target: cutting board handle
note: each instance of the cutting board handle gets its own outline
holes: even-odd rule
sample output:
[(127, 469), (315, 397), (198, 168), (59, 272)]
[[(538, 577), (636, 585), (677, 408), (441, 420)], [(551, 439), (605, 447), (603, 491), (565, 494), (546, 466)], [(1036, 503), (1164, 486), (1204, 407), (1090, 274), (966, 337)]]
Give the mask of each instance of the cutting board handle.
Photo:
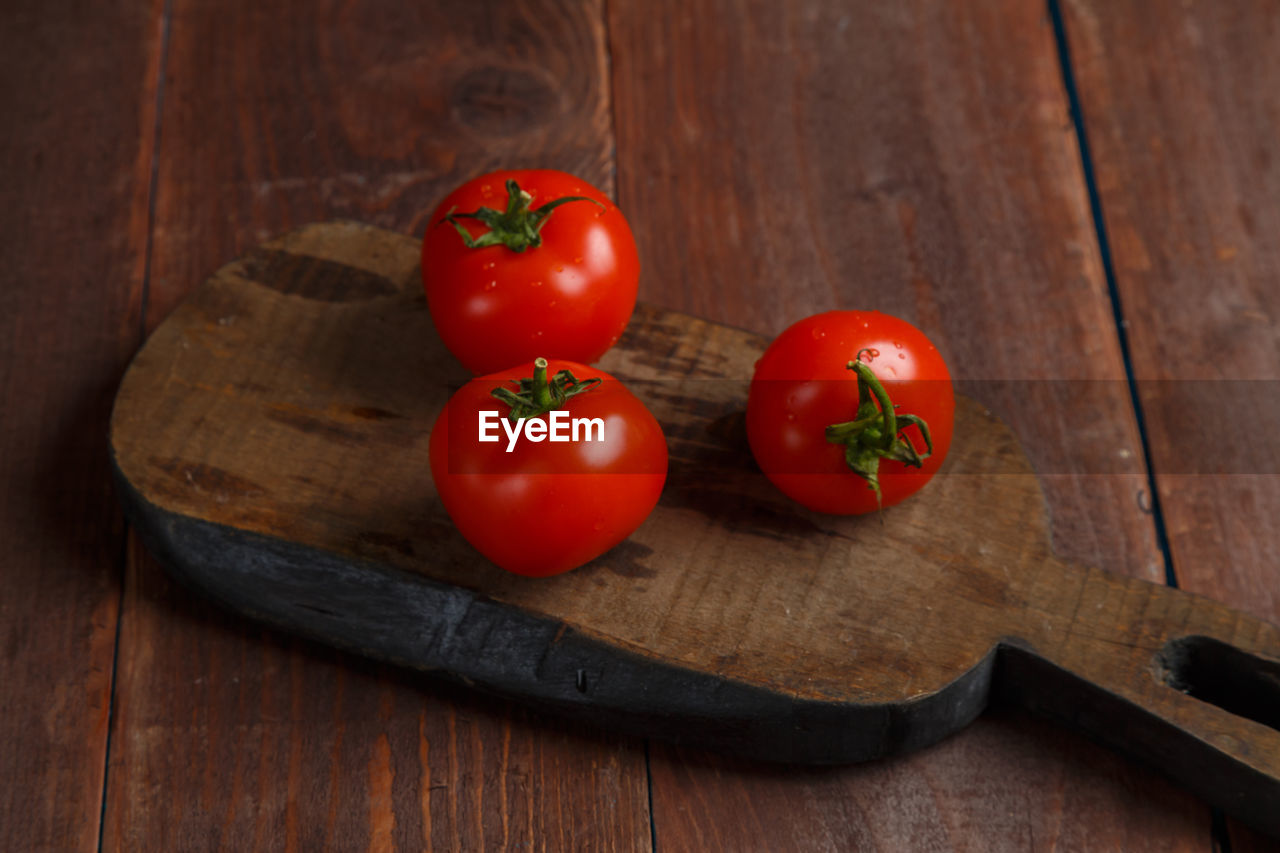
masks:
[(1183, 785), (1267, 833), (1280, 837), (1280, 633), (1276, 627), (1207, 599), (1162, 586), (1087, 570), (1073, 611), (1061, 627), (1033, 644), (1012, 640), (1002, 647), (997, 687), (1002, 697), (1085, 733), (1164, 772)]

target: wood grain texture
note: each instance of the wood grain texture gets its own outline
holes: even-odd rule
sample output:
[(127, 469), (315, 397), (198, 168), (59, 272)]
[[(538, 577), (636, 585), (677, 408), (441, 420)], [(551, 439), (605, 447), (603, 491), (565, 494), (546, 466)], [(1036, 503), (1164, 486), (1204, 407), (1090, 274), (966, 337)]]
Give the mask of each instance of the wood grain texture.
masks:
[[(170, 584), (144, 553), (131, 551), (120, 647), (118, 702), (105, 815), (105, 849), (246, 849), (477, 849), (534, 842), (597, 849), (647, 849), (649, 839), (643, 749), (618, 737), (560, 738), (499, 702), (459, 705), (434, 689), (381, 671), (354, 672), (348, 659), (268, 636), (223, 617)], [(408, 232), (421, 230), (425, 214), (452, 184), (488, 168), (523, 161), (571, 170), (609, 190), (611, 139), (604, 75), (603, 26), (598, 2), (392, 4), (216, 3), (173, 0), (158, 160), (152, 275), (145, 322), (151, 330), (212, 270), (259, 240), (303, 222), (343, 215)]]
[[(1149, 433), (1151, 456), (1179, 584), (1274, 620), (1280, 611), (1280, 385), (1280, 249), (1273, 237), (1280, 229), (1280, 152), (1280, 9), (1274, 3), (1184, 4), (1152, 18), (1142, 4), (1072, 1), (1063, 5), (1119, 292), (1126, 316), (1145, 319), (1129, 327), (1130, 347)], [(1210, 406), (1214, 396), (1223, 398), (1241, 429), (1239, 454), (1207, 449), (1222, 445)], [(1233, 829), (1234, 849), (1269, 848)]]
[(0, 843), (5, 850), (96, 850), (106, 752), (112, 665), (124, 544), (123, 525), (111, 491), (104, 439), (111, 400), (127, 359), (139, 342), (138, 301), (142, 283), (159, 30), (150, 3), (85, 8), (82, 3), (7, 3), (0, 38), (0, 113), (5, 128), (0, 141), (0, 252), (6, 260), (0, 282), (0, 534), (7, 546), (0, 581)]
[[(1012, 427), (1045, 477), (1055, 549), (1066, 557), (1155, 580), (1164, 574), (1151, 523), (1138, 504), (1146, 482), (1139, 464), (1119, 474), (1093, 475), (1119, 454), (1140, 460), (1140, 445), (1122, 381), (1124, 375), (1049, 20), (1040, 4), (721, 4), (613, 4), (610, 21), (618, 144), (618, 201), (631, 218), (642, 252), (644, 298), (770, 334), (803, 315), (835, 307), (875, 308), (912, 319), (938, 341), (955, 374)], [(1052, 838), (1067, 805), (1103, 791), (1120, 803), (1135, 786), (1163, 821), (1118, 809), (1081, 828), (1083, 844), (1105, 848), (1137, 834), (1130, 823), (1157, 827), (1152, 846), (1202, 850), (1209, 813), (1152, 775), (1134, 774), (1081, 742), (1048, 738), (1042, 756), (1023, 763), (1001, 753), (998, 738), (976, 772), (1002, 779), (1004, 784), (985, 798), (942, 798), (937, 811), (909, 798), (911, 819), (891, 830), (881, 812), (865, 812), (863, 837), (880, 837), (889, 849), (956, 825), (1001, 826), (1012, 803), (1027, 803), (1022, 835), (994, 833), (982, 842), (1020, 850), (1019, 837)], [(684, 759), (655, 750), (653, 764), (656, 831), (675, 825), (670, 812), (696, 794), (708, 804), (694, 816), (709, 832), (734, 819), (713, 773), (685, 773)], [(777, 810), (799, 847), (847, 843), (853, 832)], [(922, 790), (915, 776), (958, 772), (922, 761), (887, 771), (903, 774), (902, 791)], [(760, 784), (751, 802), (772, 816), (769, 785)], [(843, 789), (854, 800), (867, 782), (850, 773)], [(988, 379), (1032, 380), (1002, 391)], [(1035, 380), (1087, 379), (1078, 387)]]
[(539, 0), (515, 3), (450, 2), (405, 6), (369, 1), (326, 6), (305, 2), (277, 4), (267, 11), (252, 3), (221, 4), (173, 0), (167, 96), (159, 165), (155, 273), (147, 320), (152, 329), (184, 294), (230, 258), (271, 237), (307, 222), (345, 217), (408, 233), (421, 233), (430, 210), (456, 184), (479, 173), (524, 163), (570, 171), (612, 193), (612, 145), (601, 12), (598, 2)]
[[(740, 425), (748, 369), (764, 351), (761, 337), (643, 306), (600, 367), (630, 384), (663, 426), (670, 444), (671, 476), (656, 509), (626, 543), (576, 571), (537, 581), (506, 574), (478, 556), (452, 527), (425, 472), (429, 433), (475, 426), (435, 420), (459, 377), (456, 363), (430, 327), (418, 278), (418, 241), (358, 224), (308, 225), (223, 268), (156, 330), (122, 382), (112, 417), (111, 448), (137, 528), (176, 575), (250, 615), (333, 643), (571, 712), (586, 719), (774, 760), (843, 764), (921, 748), (967, 724), (985, 707), (989, 692), (1085, 731), (1170, 774), (1267, 831), (1280, 834), (1280, 735), (1253, 690), (1280, 701), (1268, 680), (1280, 675), (1280, 629), (1167, 587), (1068, 564), (1049, 553), (1045, 510), (1035, 478), (1008, 430), (963, 397), (948, 461), (924, 492), (877, 517), (844, 518), (808, 513), (778, 494), (753, 464)], [(1210, 703), (1246, 709), (1244, 720)]]
[[(964, 733), (911, 756), (840, 769), (786, 769), (737, 761), (691, 749), (666, 750), (654, 767), (656, 829), (658, 837), (699, 849), (768, 853), (777, 850), (845, 851), (951, 850), (978, 853), (991, 850), (1096, 850), (1101, 826), (1110, 827), (1107, 849), (1138, 851), (1178, 849), (1205, 851), (1210, 849), (1201, 813), (1170, 816), (1166, 807), (1143, 790), (1146, 773), (1124, 762), (1107, 762), (1099, 769), (1095, 748), (1076, 736), (1066, 736), (1054, 726), (1001, 709), (984, 715)], [(1128, 816), (1117, 828), (1116, 811), (1123, 810)]]
[[(1280, 169), (1274, 144), (1280, 133), (1280, 57), (1275, 50), (1248, 50), (1242, 45), (1256, 38), (1269, 45), (1280, 43), (1280, 11), (1271, 2), (1186, 7), (1150, 23), (1138, 4), (1067, 3), (1072, 47), (1124, 312), (1146, 319), (1129, 330), (1133, 364), (1149, 426), (1152, 455), (1180, 585), (1228, 599), (1268, 619), (1280, 612), (1280, 522), (1280, 393), (1279, 287), (1280, 249), (1271, 237), (1280, 227)], [(1219, 394), (1246, 438), (1247, 455), (1227, 456), (1211, 449), (1220, 442), (1209, 396)]]
[(120, 703), (118, 748), (135, 764), (114, 775), (105, 840), (111, 849), (480, 850), (517, 848), (633, 850), (648, 846), (644, 775), (634, 771), (637, 748), (624, 739), (604, 739), (490, 700), (459, 694), (456, 689), (262, 631), (230, 625), (158, 580), (130, 585), (164, 602), (165, 617), (142, 620), (126, 641), (149, 654), (122, 657), (121, 685), (133, 684), (156, 671), (156, 658), (166, 653), (183, 657), (184, 675), (163, 680), (175, 695)]

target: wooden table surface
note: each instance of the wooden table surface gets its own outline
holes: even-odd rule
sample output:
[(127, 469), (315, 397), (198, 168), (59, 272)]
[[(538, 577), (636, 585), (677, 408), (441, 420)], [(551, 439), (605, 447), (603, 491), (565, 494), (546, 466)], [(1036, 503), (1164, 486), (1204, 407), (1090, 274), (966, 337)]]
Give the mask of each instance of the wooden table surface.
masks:
[[(171, 584), (124, 524), (107, 475), (106, 422), (119, 377), (146, 335), (214, 269), (265, 238), (306, 222), (343, 217), (420, 235), (430, 208), (450, 187), (481, 171), (515, 165), (565, 168), (612, 192), (632, 222), (642, 255), (642, 299), (771, 335), (806, 314), (837, 307), (881, 309), (911, 319), (938, 341), (960, 383), (1013, 426), (1043, 476), (1059, 555), (1211, 596), (1270, 621), (1280, 621), (1280, 385), (1280, 3), (1270, 0), (1147, 3), (1136, 0), (912, 0), (896, 3), (813, 0), (550, 0), (419, 3), (154, 0), (137, 4), (15, 0), (1, 14), (0, 243), (6, 262), (0, 293), (0, 519), (7, 551), (0, 580), (0, 847), (6, 850), (966, 850), (1262, 850), (1276, 847), (1158, 776), (1052, 725), (997, 706), (962, 734), (907, 758), (823, 771), (758, 765), (589, 730), (247, 624)], [(1193, 451), (1199, 444), (1254, 450), (1216, 472)], [(1222, 413), (1212, 398), (1221, 391), (1245, 411)]]

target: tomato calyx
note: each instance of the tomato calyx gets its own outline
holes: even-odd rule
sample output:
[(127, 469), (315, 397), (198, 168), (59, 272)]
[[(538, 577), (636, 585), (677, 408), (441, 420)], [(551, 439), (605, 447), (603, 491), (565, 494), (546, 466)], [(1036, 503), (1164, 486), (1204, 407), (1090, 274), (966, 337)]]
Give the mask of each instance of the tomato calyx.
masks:
[[(541, 230), (554, 209), (569, 202), (586, 201), (595, 204), (604, 210), (605, 206), (594, 199), (582, 196), (566, 196), (548, 202), (535, 209), (528, 207), (533, 198), (529, 193), (521, 189), (515, 179), (508, 179), (505, 184), (509, 196), (505, 212), (483, 206), (472, 212), (455, 213), (453, 208), (441, 220), (447, 221), (457, 230), (467, 248), (473, 249), (501, 245), (517, 253), (540, 246), (542, 242)], [(464, 218), (480, 221), (491, 230), (474, 239), (468, 231), (458, 220)]]
[[(874, 491), (878, 506), (881, 500), (878, 472), (881, 459), (889, 459), (917, 468), (921, 467), (923, 460), (932, 454), (933, 446), (927, 422), (916, 415), (898, 413), (887, 392), (869, 366), (861, 360), (865, 349), (859, 351), (854, 359), (845, 366), (858, 377), (859, 404), (854, 420), (828, 426), (825, 431), (827, 442), (844, 445), (845, 460), (850, 469), (868, 483), (868, 488)], [(909, 426), (917, 426), (926, 445), (926, 452), (921, 455), (902, 431)]]
[(568, 368), (560, 370), (547, 382), (548, 361), (540, 357), (534, 360), (533, 377), (510, 381), (518, 387), (516, 391), (501, 386), (491, 391), (491, 396), (510, 407), (508, 418), (512, 421), (535, 417), (562, 407), (569, 398), (590, 390), (603, 382), (600, 377), (578, 380)]

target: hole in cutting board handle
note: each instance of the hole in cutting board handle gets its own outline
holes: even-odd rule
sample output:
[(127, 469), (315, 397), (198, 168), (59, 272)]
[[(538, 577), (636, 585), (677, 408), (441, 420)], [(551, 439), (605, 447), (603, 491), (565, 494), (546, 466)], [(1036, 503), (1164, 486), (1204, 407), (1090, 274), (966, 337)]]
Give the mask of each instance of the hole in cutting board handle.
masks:
[(1203, 702), (1214, 705), (1234, 715), (1280, 730), (1280, 664), (1250, 654), (1218, 640), (1204, 636), (1186, 636), (1169, 641), (1158, 654), (1165, 684)]

